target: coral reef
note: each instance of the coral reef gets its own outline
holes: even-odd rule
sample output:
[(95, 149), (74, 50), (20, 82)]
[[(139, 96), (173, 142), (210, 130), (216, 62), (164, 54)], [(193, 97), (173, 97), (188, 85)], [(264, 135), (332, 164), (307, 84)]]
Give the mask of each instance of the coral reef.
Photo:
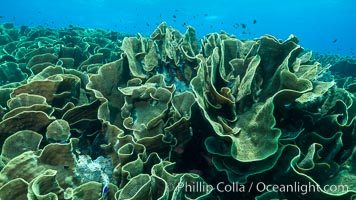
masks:
[[(0, 167), (0, 199), (119, 199), (261, 199), (354, 199), (356, 195), (356, 96), (356, 81), (351, 72), (334, 74), (324, 60), (303, 49), (293, 35), (283, 42), (269, 35), (252, 40), (241, 40), (225, 32), (208, 34), (200, 42), (196, 37), (194, 28), (188, 26), (187, 31), (183, 34), (163, 22), (147, 37), (140, 34), (133, 36), (103, 30), (72, 27), (57, 30), (45, 28), (16, 27), (9, 23), (1, 24), (0, 49)], [(277, 189), (267, 190), (252, 184), (259, 183), (277, 187), (294, 185), (294, 191)], [(305, 186), (317, 188), (317, 192), (305, 190)], [(226, 191), (234, 185), (237, 190), (240, 184), (240, 191)], [(330, 185), (348, 187), (338, 191)]]

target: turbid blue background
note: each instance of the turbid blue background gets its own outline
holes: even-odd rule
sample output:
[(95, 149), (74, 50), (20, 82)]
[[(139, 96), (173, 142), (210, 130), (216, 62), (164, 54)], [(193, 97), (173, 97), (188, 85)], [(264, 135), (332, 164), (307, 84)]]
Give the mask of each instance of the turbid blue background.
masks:
[[(34, 26), (39, 25), (53, 27), (65, 27), (71, 24), (85, 27), (110, 29), (116, 31), (135, 33), (150, 34), (162, 20), (184, 33), (186, 25), (195, 26), (199, 38), (210, 32), (217, 32), (224, 30), (242, 39), (252, 39), (269, 33), (280, 39), (286, 39), (292, 33), (300, 39), (300, 44), (305, 48), (324, 53), (330, 53), (355, 56), (356, 50), (356, 42), (355, 38), (356, 32), (356, 0), (276, 0), (272, 1), (254, 0), (237, 0), (233, 1), (221, 0), (210, 1), (176, 0), (167, 1), (163, 0), (61, 0), (54, 1), (46, 0), (0, 0), (0, 22), (13, 22), (17, 25), (25, 25)], [(244, 30), (241, 24), (247, 24)]]

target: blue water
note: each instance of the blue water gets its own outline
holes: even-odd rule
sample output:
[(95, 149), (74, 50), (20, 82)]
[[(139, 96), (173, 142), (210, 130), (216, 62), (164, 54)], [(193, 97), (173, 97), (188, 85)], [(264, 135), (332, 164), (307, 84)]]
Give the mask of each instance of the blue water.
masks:
[(356, 0), (282, 0), (269, 1), (255, 0), (238, 0), (234, 1), (220, 0), (211, 1), (173, 0), (168, 1), (160, 0), (128, 0), (124, 1), (118, 0), (63, 0), (59, 1), (39, 0), (17, 0), (9, 1), (1, 0), (0, 15), (0, 22), (13, 22), (17, 25), (35, 26), (39, 25), (57, 28), (75, 25), (92, 28), (101, 28), (132, 33), (150, 34), (160, 22), (165, 21), (170, 25), (184, 32), (187, 25), (195, 27), (200, 38), (208, 33), (223, 30), (235, 35), (241, 39), (251, 39), (259, 37), (265, 34), (271, 34), (282, 40), (286, 39), (291, 34), (295, 34), (300, 40), (300, 44), (304, 47), (322, 53), (328, 53), (355, 56), (356, 50), (356, 42), (355, 38), (356, 32)]

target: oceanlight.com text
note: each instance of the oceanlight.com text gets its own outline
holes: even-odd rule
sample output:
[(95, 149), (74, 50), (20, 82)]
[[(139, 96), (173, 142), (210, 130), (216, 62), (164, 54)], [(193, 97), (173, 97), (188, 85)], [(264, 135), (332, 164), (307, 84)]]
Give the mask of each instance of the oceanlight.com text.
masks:
[(253, 191), (264, 192), (292, 192), (299, 193), (303, 195), (313, 192), (318, 192), (327, 191), (333, 193), (345, 193), (349, 191), (348, 185), (325, 185), (321, 186), (314, 183), (308, 182), (307, 184), (303, 184), (299, 182), (295, 182), (291, 184), (266, 184), (262, 182), (250, 182), (252, 183), (242, 185), (238, 183), (230, 183), (220, 182), (215, 186), (207, 184), (203, 182), (194, 182), (190, 183), (184, 182), (180, 182), (176, 187), (182, 189), (186, 192), (194, 193), (195, 192), (202, 192), (207, 193), (213, 190), (223, 193), (228, 192), (249, 192)]

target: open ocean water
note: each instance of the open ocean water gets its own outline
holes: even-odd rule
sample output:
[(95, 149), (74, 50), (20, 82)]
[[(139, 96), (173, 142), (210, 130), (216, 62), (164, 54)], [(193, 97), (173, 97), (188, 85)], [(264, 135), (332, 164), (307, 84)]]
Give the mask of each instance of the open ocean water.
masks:
[(0, 0), (0, 200), (194, 200), (356, 200), (356, 0), (282, 0), (268, 1), (256, 0), (214, 1), (170, 0), (57, 0)]
[(66, 27), (71, 24), (83, 27), (108, 29), (121, 32), (151, 34), (158, 24), (165, 21), (170, 25), (183, 32), (186, 26), (190, 25), (196, 28), (198, 37), (202, 37), (208, 33), (223, 30), (242, 39), (252, 39), (269, 33), (280, 39), (285, 39), (292, 33), (299, 38), (303, 47), (322, 53), (328, 53), (355, 56), (355, 49), (356, 13), (354, 12), (355, 4), (354, 0), (316, 0), (312, 1), (306, 0), (271, 0), (267, 1), (257, 0), (244, 0), (230, 1), (226, 0), (216, 1), (206, 1), (172, 0), (168, 1), (160, 0), (134, 0), (130, 1), (112, 0), (99, 0), (45, 1), (37, 0), (27, 1), (23, 0), (11, 1), (2, 0), (0, 10), (0, 22), (12, 22), (17, 25), (42, 26), (55, 28)]

